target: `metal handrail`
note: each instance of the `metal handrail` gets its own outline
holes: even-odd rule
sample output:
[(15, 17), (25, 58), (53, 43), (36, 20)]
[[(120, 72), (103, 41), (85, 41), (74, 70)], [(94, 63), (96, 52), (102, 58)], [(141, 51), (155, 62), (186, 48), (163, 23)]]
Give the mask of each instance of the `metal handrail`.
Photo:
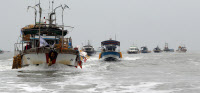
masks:
[(14, 56), (19, 55), (17, 54), (22, 54), (23, 48), (23, 46), (21, 51), (17, 45), (22, 45), (24, 43), (15, 43), (14, 46)]

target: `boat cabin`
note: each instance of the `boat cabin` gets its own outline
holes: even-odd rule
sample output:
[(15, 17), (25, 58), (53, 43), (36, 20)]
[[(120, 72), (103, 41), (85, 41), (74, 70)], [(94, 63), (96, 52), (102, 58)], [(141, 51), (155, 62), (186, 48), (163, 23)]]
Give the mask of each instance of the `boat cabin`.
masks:
[(101, 42), (101, 46), (103, 47), (103, 51), (120, 51), (119, 48), (120, 50), (119, 46), (120, 48), (120, 42), (115, 40), (109, 40)]
[(134, 46), (132, 46), (128, 49), (131, 50), (135, 50), (139, 51), (138, 47)]
[(83, 50), (86, 51), (94, 51), (94, 48), (90, 45), (85, 45), (87, 46), (83, 46)]

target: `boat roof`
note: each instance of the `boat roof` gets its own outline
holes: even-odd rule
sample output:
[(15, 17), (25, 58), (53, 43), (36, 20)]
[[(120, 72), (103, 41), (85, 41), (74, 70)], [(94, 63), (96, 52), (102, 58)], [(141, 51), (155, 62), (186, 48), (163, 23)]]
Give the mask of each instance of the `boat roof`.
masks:
[(144, 47), (140, 47), (143, 48), (147, 48), (147, 46), (142, 46)]
[[(54, 36), (61, 35), (62, 35), (62, 30), (56, 27), (57, 28), (47, 27), (41, 27), (40, 30), (41, 34), (46, 34)], [(23, 29), (22, 28), (22, 33), (25, 35), (32, 34), (30, 35), (35, 35), (39, 34), (39, 28), (37, 27), (33, 27), (35, 28)], [(63, 36), (65, 36), (68, 32), (69, 31), (65, 30), (63, 32)]]
[(102, 47), (104, 45), (111, 45), (109, 44), (114, 45), (120, 46), (120, 42), (115, 40), (105, 40), (107, 41), (102, 41), (101, 43)]
[(86, 46), (82, 46), (85, 47), (94, 47), (90, 45), (84, 45)]

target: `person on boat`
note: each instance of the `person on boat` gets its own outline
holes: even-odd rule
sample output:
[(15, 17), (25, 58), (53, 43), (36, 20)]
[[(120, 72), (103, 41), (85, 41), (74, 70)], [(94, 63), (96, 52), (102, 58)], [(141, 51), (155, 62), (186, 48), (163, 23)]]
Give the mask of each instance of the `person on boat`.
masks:
[(55, 62), (56, 59), (58, 54), (55, 50), (51, 50), (49, 53), (49, 59), (48, 66), (51, 66), (54, 60)]
[(104, 47), (103, 50), (104, 53), (106, 51)]
[(72, 40), (70, 36), (68, 44), (68, 48), (72, 48)]
[(27, 50), (32, 48), (32, 47), (29, 42), (28, 42), (26, 46), (25, 45), (24, 50)]

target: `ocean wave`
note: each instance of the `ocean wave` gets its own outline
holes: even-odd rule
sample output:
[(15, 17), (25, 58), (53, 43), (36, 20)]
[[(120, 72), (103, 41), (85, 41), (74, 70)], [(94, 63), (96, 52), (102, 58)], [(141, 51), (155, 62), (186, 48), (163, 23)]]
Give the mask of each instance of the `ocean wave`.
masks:
[(27, 70), (34, 71), (52, 71), (61, 70), (68, 71), (66, 70), (73, 71), (78, 71), (76, 70), (81, 68), (77, 68), (65, 65), (61, 64), (55, 64), (51, 66), (49, 66), (46, 64), (42, 64), (38, 66), (32, 65), (30, 65), (26, 67), (21, 68), (20, 70), (29, 71)]
[[(173, 91), (174, 90), (155, 90), (153, 89), (160, 85), (164, 83), (150, 82), (140, 82), (139, 84), (133, 85), (134, 84), (129, 85), (115, 84), (117, 85), (105, 84), (101, 84), (96, 87), (98, 88), (94, 90), (97, 90), (102, 89), (101, 92), (103, 89), (103, 93), (111, 93), (116, 92), (125, 93), (129, 92), (134, 93), (169, 93)], [(95, 92), (100, 92), (98, 91), (92, 91)]]

